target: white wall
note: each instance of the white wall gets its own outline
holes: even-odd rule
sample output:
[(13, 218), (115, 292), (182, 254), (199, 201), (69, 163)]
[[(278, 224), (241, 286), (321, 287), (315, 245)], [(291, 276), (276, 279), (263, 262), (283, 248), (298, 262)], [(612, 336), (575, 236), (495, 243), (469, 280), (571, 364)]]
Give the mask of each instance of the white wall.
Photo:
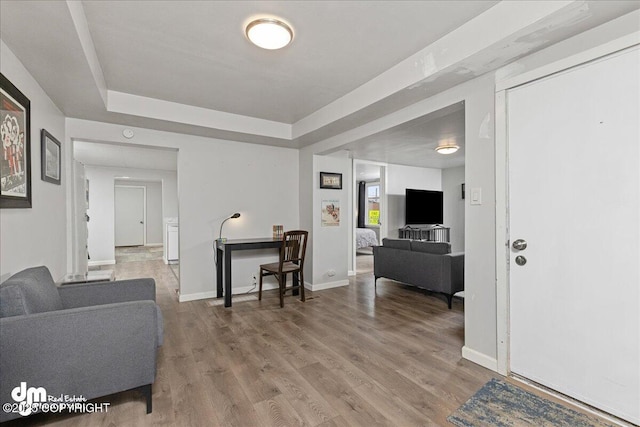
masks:
[[(235, 212), (241, 212), (241, 218), (227, 221), (224, 227), (225, 238), (267, 237), (272, 235), (272, 224), (282, 224), (287, 229), (299, 228), (299, 187), (298, 150), (235, 142), (134, 127), (136, 137), (127, 141), (122, 135), (123, 126), (76, 119), (67, 119), (67, 130), (70, 137), (83, 140), (178, 148), (178, 169), (177, 176), (179, 203), (180, 233), (180, 301), (195, 299), (215, 297), (216, 293), (213, 243), (218, 236), (219, 228), (222, 221)], [(252, 285), (252, 275), (258, 272), (259, 264), (277, 260), (277, 250), (234, 253), (232, 286), (235, 293), (248, 291)]]
[[(0, 281), (25, 268), (41, 265), (46, 265), (51, 271), (54, 280), (60, 280), (67, 272), (67, 196), (66, 191), (67, 169), (69, 165), (69, 150), (65, 143), (65, 117), (6, 45), (0, 41), (0, 72), (30, 100), (31, 112), (31, 124), (30, 128), (31, 152), (32, 209), (0, 209)], [(62, 185), (55, 185), (41, 180), (40, 130), (44, 128), (62, 143)]]
[[(495, 201), (494, 135), (493, 131), (494, 109), (494, 82), (492, 73), (457, 86), (373, 121), (356, 129), (310, 146), (301, 151), (301, 162), (308, 162), (308, 156), (335, 150), (353, 141), (376, 133), (385, 128), (389, 128), (444, 108), (458, 102), (465, 102), (466, 165), (465, 176), (467, 189), (478, 186), (483, 192), (483, 204), (470, 209), (467, 202), (465, 217), (465, 337), (464, 356), (484, 366), (496, 369), (497, 364), (496, 357), (497, 339), (496, 330)], [(331, 249), (314, 244), (314, 261), (322, 257)], [(390, 190), (399, 193), (398, 184)], [(438, 187), (432, 189), (440, 190), (442, 183), (440, 179)], [(401, 188), (403, 196), (405, 186)]]
[[(118, 168), (94, 166), (85, 166), (86, 177), (89, 181), (89, 207), (87, 214), (91, 217), (88, 226), (88, 247), (90, 259), (90, 265), (113, 264), (115, 260), (115, 226), (114, 187), (117, 177), (127, 176), (134, 177), (138, 180), (162, 181), (161, 210), (160, 218), (155, 220), (162, 224), (162, 216), (173, 217), (178, 217), (177, 184), (177, 177), (175, 171), (165, 171), (145, 169)], [(147, 234), (147, 238), (150, 243), (162, 243), (164, 234), (160, 226), (159, 242), (151, 242)], [(128, 186), (137, 181), (117, 181), (126, 182)], [(148, 185), (148, 182), (139, 182), (140, 185)]]
[[(146, 240), (145, 244), (150, 245), (163, 244), (163, 232), (162, 189), (162, 182), (139, 181), (123, 180), (116, 180), (115, 185), (126, 186), (133, 186), (144, 187), (146, 191), (146, 215), (145, 222)], [(177, 212), (177, 194), (173, 197), (176, 199), (175, 208)]]
[(482, 204), (470, 206), (469, 197), (465, 198), (465, 346), (463, 350), (463, 356), (492, 369), (496, 370), (496, 300), (495, 243), (495, 178), (494, 97), (494, 85), (492, 75), (486, 75), (470, 82), (465, 93), (465, 186), (468, 193), (475, 187), (482, 190)]
[(319, 184), (319, 178), (315, 178), (316, 174), (312, 146), (308, 146), (298, 151), (299, 173), (299, 187), (298, 191), (299, 201), (299, 225), (301, 229), (309, 231), (309, 239), (305, 261), (304, 272), (306, 276), (305, 282), (312, 283), (315, 271), (314, 266), (315, 249), (314, 226), (314, 205), (315, 189)]
[(389, 164), (387, 167), (387, 183), (386, 194), (388, 223), (387, 232), (388, 236), (381, 236), (383, 237), (398, 238), (398, 229), (405, 226), (405, 190), (408, 188), (426, 190), (435, 190), (440, 191), (442, 188), (442, 173), (440, 169), (424, 168)]
[(461, 194), (461, 186), (465, 181), (465, 169), (463, 165), (462, 167), (442, 169), (442, 184), (444, 208), (444, 225), (450, 228), (450, 239), (452, 252), (463, 252), (465, 236), (464, 231), (465, 209), (464, 201)]
[[(315, 290), (344, 285), (348, 284), (348, 266), (352, 251), (353, 216), (352, 199), (353, 195), (352, 186), (352, 161), (348, 156), (348, 152), (341, 152), (336, 155), (328, 156), (314, 156), (313, 203), (313, 244), (314, 248), (313, 257), (313, 272), (311, 276), (311, 289)], [(340, 205), (340, 226), (321, 226), (321, 208), (322, 200), (337, 200)], [(341, 190), (319, 188), (319, 173), (321, 172), (342, 173), (343, 185)]]

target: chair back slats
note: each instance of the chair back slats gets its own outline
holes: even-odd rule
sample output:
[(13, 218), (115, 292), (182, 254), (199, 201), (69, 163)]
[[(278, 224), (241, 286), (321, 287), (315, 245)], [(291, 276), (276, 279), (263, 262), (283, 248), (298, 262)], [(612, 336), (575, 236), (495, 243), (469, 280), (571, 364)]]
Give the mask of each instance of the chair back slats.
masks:
[(290, 262), (303, 266), (305, 257), (308, 232), (303, 230), (292, 230), (284, 233), (283, 236), (283, 243), (280, 252), (280, 271), (282, 271), (282, 267), (285, 263)]

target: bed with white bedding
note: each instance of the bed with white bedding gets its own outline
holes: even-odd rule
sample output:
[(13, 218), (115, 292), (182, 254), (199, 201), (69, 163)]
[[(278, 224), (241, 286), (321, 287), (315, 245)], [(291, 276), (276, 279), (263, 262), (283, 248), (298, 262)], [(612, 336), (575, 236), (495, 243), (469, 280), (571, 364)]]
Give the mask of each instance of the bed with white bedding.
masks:
[(360, 249), (368, 247), (377, 246), (379, 245), (376, 234), (374, 230), (366, 228), (356, 228), (356, 243), (357, 249)]

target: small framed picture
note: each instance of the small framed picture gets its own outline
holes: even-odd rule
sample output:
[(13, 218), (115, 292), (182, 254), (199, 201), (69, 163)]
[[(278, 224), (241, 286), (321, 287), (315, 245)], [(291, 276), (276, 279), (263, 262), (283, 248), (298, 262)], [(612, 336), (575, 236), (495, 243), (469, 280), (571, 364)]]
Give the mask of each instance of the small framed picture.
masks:
[(41, 131), (41, 166), (42, 180), (48, 182), (59, 185), (61, 184), (61, 143), (48, 132), (44, 128)]
[(320, 189), (342, 189), (342, 173), (336, 173), (320, 172)]

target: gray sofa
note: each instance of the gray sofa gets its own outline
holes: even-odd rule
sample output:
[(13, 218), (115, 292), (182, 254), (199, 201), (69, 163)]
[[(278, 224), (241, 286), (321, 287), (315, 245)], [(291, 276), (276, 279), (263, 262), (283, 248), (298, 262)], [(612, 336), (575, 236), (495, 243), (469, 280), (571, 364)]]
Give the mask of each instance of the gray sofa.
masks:
[(431, 291), (444, 294), (447, 298), (448, 305), (451, 309), (452, 298), (455, 293), (464, 290), (464, 253), (451, 253), (450, 243), (436, 242), (431, 242), (403, 239), (392, 239), (384, 238), (382, 246), (373, 247), (375, 284), (380, 276)]
[[(47, 267), (36, 267), (19, 272), (0, 285), (0, 404), (15, 403), (10, 392), (24, 382), (27, 387), (43, 387), (47, 396), (81, 396), (88, 400), (127, 390), (138, 389), (145, 395), (148, 413), (152, 411), (151, 385), (155, 380), (157, 351), (163, 340), (163, 323), (161, 311), (155, 302), (155, 283), (153, 279), (137, 279), (61, 286), (57, 288)], [(19, 413), (0, 411), (0, 422), (20, 417)]]

